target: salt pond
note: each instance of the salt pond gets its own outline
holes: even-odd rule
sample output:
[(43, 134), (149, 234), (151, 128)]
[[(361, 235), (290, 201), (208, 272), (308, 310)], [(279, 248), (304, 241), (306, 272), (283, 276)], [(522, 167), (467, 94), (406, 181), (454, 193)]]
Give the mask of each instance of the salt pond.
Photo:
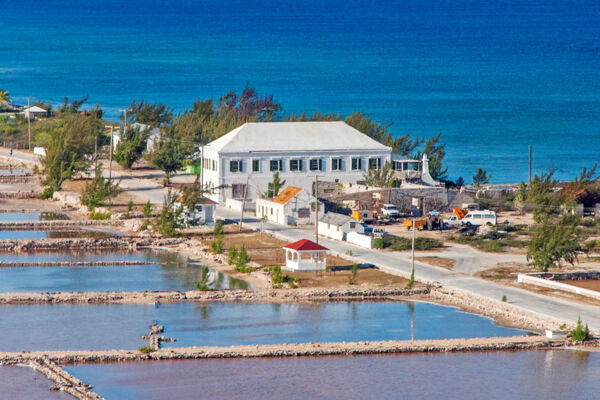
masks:
[[(175, 253), (164, 253), (154, 252), (132, 253), (120, 252), (114, 253), (103, 252), (73, 254), (57, 253), (35, 254), (0, 254), (0, 262), (20, 262), (24, 263), (47, 262), (102, 262), (110, 264), (104, 266), (38, 266), (16, 267), (0, 267), (0, 292), (63, 292), (130, 291), (162, 291), (191, 290), (195, 288), (194, 281), (201, 279), (201, 265), (188, 263), (187, 258), (179, 256)], [(209, 270), (209, 285), (214, 289), (248, 289), (252, 287), (245, 281), (233, 278), (221, 272)], [(109, 265), (119, 261), (150, 263), (147, 265)]]
[(65, 220), (69, 219), (67, 215), (62, 213), (50, 212), (32, 211), (26, 212), (0, 212), (0, 222), (23, 222), (46, 221), (61, 220)]
[(0, 366), (0, 398), (5, 399), (34, 400), (43, 399), (74, 399), (71, 396), (63, 392), (49, 390), (52, 384), (48, 379), (31, 368), (22, 366)]
[(331, 357), (322, 357), (164, 361), (68, 366), (67, 371), (94, 386), (94, 391), (109, 399), (133, 399), (198, 398), (199, 393), (205, 398), (240, 400), (263, 398), (288, 400), (303, 399), (392, 399), (407, 398), (430, 399), (588, 399), (597, 398), (600, 387), (600, 353), (575, 352), (564, 350), (547, 351), (427, 354)]
[(29, 305), (8, 305), (0, 307), (0, 326), (4, 327), (0, 351), (84, 349), (136, 349), (145, 343), (140, 336), (148, 331), (147, 327), (154, 319), (165, 326), (165, 335), (179, 340), (164, 346), (181, 346), (255, 344), (376, 340), (436, 339), (447, 338), (505, 336), (525, 334), (524, 331), (495, 325), (490, 319), (460, 311), (455, 308), (428, 303), (410, 302), (359, 303), (355, 302), (284, 304), (212, 303), (187, 303), (135, 305), (131, 304), (86, 305), (51, 304)]

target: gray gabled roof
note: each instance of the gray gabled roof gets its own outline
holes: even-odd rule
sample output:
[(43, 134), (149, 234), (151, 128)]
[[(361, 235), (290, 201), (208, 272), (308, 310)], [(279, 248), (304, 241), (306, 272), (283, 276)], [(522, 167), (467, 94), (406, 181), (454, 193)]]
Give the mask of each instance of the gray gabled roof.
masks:
[(319, 219), (320, 223), (321, 222), (327, 223), (335, 226), (342, 226), (347, 223), (354, 220), (352, 217), (338, 213), (328, 212)]
[(311, 122), (264, 122), (246, 123), (223, 136), (209, 143), (205, 147), (221, 153), (236, 153), (272, 151), (300, 151), (363, 150), (383, 150), (392, 151), (389, 147), (385, 146), (342, 121)]

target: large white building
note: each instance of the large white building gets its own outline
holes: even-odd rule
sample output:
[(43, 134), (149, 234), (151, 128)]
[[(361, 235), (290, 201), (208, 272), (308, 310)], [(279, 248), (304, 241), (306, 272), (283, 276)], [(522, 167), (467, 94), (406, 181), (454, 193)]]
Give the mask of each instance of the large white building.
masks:
[(221, 203), (227, 198), (242, 198), (248, 181), (248, 199), (255, 199), (268, 190), (268, 185), (272, 181), (274, 172), (279, 172), (280, 179), (287, 185), (292, 185), (303, 189), (311, 193), (316, 174), (323, 181), (354, 183), (363, 180), (364, 173), (369, 169), (381, 168), (387, 161), (391, 161), (392, 150), (341, 121), (332, 122), (280, 122), (246, 123), (205, 146), (203, 157), (203, 181), (216, 189), (212, 199)]

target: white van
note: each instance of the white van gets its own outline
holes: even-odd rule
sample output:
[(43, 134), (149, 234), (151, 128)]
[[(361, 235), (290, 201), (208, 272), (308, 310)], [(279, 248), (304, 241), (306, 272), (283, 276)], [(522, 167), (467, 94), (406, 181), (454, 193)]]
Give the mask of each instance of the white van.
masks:
[(481, 211), (472, 211), (467, 214), (461, 221), (463, 225), (468, 225), (466, 226), (475, 225), (497, 225), (497, 217), (495, 211), (485, 210)]

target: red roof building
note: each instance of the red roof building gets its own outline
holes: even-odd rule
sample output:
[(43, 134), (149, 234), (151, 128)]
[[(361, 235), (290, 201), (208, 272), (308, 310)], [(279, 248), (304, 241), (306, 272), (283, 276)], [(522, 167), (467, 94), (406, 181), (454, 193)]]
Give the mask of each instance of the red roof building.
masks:
[(303, 239), (287, 245), (282, 248), (286, 251), (286, 264), (285, 268), (294, 271), (304, 272), (313, 271), (324, 271), (327, 263), (327, 248), (307, 239)]

